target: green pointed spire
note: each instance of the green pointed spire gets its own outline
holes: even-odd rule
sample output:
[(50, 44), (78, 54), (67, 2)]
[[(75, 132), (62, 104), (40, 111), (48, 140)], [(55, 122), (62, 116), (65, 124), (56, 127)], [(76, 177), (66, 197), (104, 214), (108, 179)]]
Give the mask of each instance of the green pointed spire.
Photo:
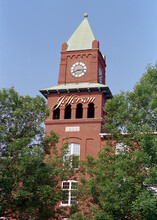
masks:
[(92, 43), (95, 38), (91, 28), (87, 19), (88, 16), (86, 12), (84, 15), (84, 19), (73, 34), (72, 35), (67, 42), (68, 46), (67, 51), (77, 50), (81, 50), (92, 49)]

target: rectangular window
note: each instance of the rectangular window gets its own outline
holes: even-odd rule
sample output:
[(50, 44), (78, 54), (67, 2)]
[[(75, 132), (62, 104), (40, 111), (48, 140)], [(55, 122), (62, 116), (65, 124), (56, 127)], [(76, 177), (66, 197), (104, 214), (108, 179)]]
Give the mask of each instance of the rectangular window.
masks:
[(65, 164), (72, 167), (73, 168), (78, 169), (79, 164), (80, 150), (80, 144), (76, 143), (70, 143), (69, 146), (68, 151), (64, 158), (65, 162)]
[(116, 143), (116, 144), (115, 154), (118, 155), (121, 151), (123, 154), (129, 151), (129, 147), (128, 146), (123, 144), (124, 143)]
[(69, 206), (77, 204), (77, 192), (78, 182), (73, 180), (67, 180), (69, 181), (64, 181), (62, 182), (63, 198), (61, 204), (63, 206)]

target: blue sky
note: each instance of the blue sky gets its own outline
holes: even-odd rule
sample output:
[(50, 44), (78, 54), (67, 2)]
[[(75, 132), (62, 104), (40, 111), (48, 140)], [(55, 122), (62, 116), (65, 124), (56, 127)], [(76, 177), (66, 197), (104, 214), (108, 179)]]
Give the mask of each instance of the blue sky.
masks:
[(135, 84), (146, 70), (144, 69), (149, 62), (154, 65), (157, 60), (157, 0), (77, 0), (79, 1), (71, 0), (0, 0), (0, 88), (10, 88), (12, 85), (22, 95), (26, 95), (35, 96), (39, 94), (39, 89), (57, 85), (59, 68), (61, 47), (62, 43), (67, 41), (72, 34), (83, 19), (84, 12), (88, 12), (88, 20), (96, 38), (100, 43), (100, 50), (106, 57), (107, 65), (106, 74), (107, 84), (110, 88), (113, 94), (117, 94), (122, 90), (132, 90)]

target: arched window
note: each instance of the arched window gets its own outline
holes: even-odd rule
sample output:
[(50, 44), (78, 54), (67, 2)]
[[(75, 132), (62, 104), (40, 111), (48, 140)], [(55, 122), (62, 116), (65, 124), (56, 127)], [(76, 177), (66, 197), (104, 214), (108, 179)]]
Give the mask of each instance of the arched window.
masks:
[(88, 106), (88, 113), (87, 118), (94, 118), (94, 104), (93, 103), (89, 103)]
[(71, 119), (71, 105), (67, 105), (65, 108), (65, 113), (64, 118), (67, 119)]
[(55, 120), (60, 118), (60, 108), (58, 107), (59, 108), (55, 109), (56, 106), (54, 106), (53, 115), (53, 119)]
[(76, 118), (82, 118), (83, 114), (83, 111), (82, 104), (77, 104), (76, 113)]

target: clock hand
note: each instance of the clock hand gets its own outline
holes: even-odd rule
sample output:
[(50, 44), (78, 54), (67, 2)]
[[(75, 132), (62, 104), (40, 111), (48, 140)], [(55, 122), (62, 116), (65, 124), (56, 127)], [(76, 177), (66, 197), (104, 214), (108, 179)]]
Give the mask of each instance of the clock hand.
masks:
[(72, 72), (82, 71), (82, 69), (77, 69)]

